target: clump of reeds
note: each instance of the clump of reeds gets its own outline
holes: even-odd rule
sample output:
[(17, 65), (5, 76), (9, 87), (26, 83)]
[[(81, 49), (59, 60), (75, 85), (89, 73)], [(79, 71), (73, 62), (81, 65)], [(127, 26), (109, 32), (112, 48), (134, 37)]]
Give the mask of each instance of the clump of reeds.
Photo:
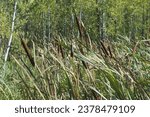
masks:
[[(150, 99), (150, 90), (149, 86), (150, 82), (149, 69), (150, 62), (149, 55), (149, 46), (145, 45), (146, 40), (140, 40), (134, 45), (124, 40), (116, 42), (110, 42), (110, 40), (101, 41), (93, 42), (87, 35), (86, 29), (82, 21), (76, 17), (77, 22), (79, 31), (80, 31), (82, 40), (77, 39), (73, 39), (68, 41), (70, 39), (64, 39), (59, 36), (55, 36), (58, 38), (53, 39), (45, 45), (44, 43), (33, 43), (33, 48), (32, 52), (28, 50), (22, 39), (22, 46), (20, 45), (22, 49), (16, 51), (21, 52), (24, 48), (24, 54), (18, 55), (18, 58), (16, 54), (11, 56), (13, 59), (11, 63), (9, 68), (11, 76), (7, 74), (5, 77), (5, 83), (0, 82), (0, 92), (5, 95), (0, 95), (0, 98), (27, 99), (101, 99), (105, 100), (110, 99)], [(38, 47), (43, 51), (39, 55), (37, 51), (36, 51)], [(7, 83), (10, 81), (10, 77), (12, 77), (11, 82)], [(5, 89), (5, 86), (10, 87)]]

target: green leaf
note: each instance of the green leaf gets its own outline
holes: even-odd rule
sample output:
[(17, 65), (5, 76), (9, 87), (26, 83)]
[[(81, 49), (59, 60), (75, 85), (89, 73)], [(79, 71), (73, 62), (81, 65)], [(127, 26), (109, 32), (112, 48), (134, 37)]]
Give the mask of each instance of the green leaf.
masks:
[(34, 1), (35, 0), (30, 0), (30, 4), (32, 4)]

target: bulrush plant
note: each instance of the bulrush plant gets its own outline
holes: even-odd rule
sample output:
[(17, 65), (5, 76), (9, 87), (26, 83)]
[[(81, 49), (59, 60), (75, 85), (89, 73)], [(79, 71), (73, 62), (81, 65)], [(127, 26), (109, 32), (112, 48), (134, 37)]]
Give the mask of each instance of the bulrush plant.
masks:
[(31, 47), (30, 49), (29, 44), (28, 46), (24, 39), (21, 38), (21, 44), (27, 55), (27, 56), (29, 59), (33, 67), (34, 65), (35, 67), (35, 62), (33, 57), (31, 53)]
[[(16, 76), (12, 78), (14, 82), (9, 82), (9, 85), (15, 87), (9, 88), (12, 96), (16, 99), (94, 99), (101, 99), (105, 100), (112, 99), (150, 99), (150, 93), (149, 84), (150, 80), (149, 71), (149, 61), (150, 57), (149, 53), (150, 47), (145, 48), (144, 40), (139, 40), (134, 46), (129, 42), (131, 41), (121, 40), (122, 36), (117, 42), (114, 42), (109, 40), (93, 42), (85, 36), (87, 33), (82, 21), (76, 18), (78, 23), (78, 28), (81, 34), (80, 39), (72, 38), (74, 39), (65, 39), (58, 35), (53, 39), (46, 43), (40, 42), (32, 42), (32, 51), (28, 44), (21, 39), (22, 48), (16, 51), (21, 51), (23, 50), (25, 54), (15, 55), (12, 54), (13, 62), (12, 60), (10, 64), (13, 69), (10, 73)], [(1, 84), (0, 88), (3, 94), (5, 93), (7, 100), (7, 90), (3, 88), (3, 84)], [(4, 97), (0, 95), (0, 98), (4, 98)], [(7, 77), (5, 80), (7, 81)], [(15, 92), (17, 89), (17, 93)]]
[[(129, 46), (129, 43), (113, 42), (102, 42), (100, 48), (96, 45), (100, 44), (95, 42), (91, 42), (91, 45), (95, 45), (93, 50), (92, 48), (88, 48), (88, 49), (79, 42), (78, 39), (72, 39), (70, 42), (60, 37), (49, 41), (46, 47), (43, 42), (39, 43), (33, 42), (33, 52), (30, 51), (30, 53), (33, 58), (35, 63), (34, 68), (27, 54), (24, 49), (25, 54), (18, 55), (18, 58), (16, 54), (11, 56), (12, 58), (9, 64), (11, 68), (10, 71), (13, 76), (13, 81), (8, 83), (8, 77), (5, 78), (5, 82), (10, 86), (9, 88), (11, 93), (11, 97), (7, 96), (9, 94), (7, 89), (4, 88), (4, 84), (0, 83), (0, 90), (4, 95), (0, 95), (0, 98), (12, 99), (12, 95), (14, 99), (101, 99), (105, 100), (110, 99), (150, 99), (150, 93), (149, 84), (150, 80), (149, 71), (149, 54), (148, 47), (144, 49), (144, 41), (142, 44), (141, 40), (138, 45), (134, 45), (136, 52), (133, 53), (133, 46)], [(41, 53), (43, 57), (34, 50), (41, 48), (43, 52)]]

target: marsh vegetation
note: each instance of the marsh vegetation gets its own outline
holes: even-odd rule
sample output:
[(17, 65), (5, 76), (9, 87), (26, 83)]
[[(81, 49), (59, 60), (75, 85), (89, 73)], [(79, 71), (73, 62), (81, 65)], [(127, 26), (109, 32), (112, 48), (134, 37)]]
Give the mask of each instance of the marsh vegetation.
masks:
[[(0, 6), (0, 86), (0, 99), (43, 99), (41, 100), (51, 99), (55, 100), (59, 99), (63, 100), (72, 99), (94, 100), (127, 99), (132, 100), (141, 99), (143, 100), (150, 99), (150, 0), (126, 0), (122, 1), (118, 0), (62, 0), (19, 0), (15, 1), (11, 0), (2, 0)], [(5, 56), (9, 47), (8, 57)], [(10, 47), (8, 43), (12, 37)]]

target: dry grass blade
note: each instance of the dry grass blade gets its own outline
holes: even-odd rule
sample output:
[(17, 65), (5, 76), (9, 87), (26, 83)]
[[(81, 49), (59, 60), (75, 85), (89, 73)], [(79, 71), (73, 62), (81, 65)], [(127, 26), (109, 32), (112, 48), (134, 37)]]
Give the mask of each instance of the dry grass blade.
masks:
[(139, 46), (139, 41), (137, 42), (136, 43), (132, 51), (133, 54), (135, 54), (137, 50), (138, 44)]
[(108, 48), (108, 49), (110, 57), (113, 58), (113, 54), (111, 49), (109, 45)]
[(38, 86), (34, 81), (34, 80), (26, 70), (19, 62), (14, 56), (12, 56), (15, 61), (20, 67), (24, 72), (24, 74), (26, 74), (28, 79), (33, 85), (38, 92), (39, 94), (42, 98), (42, 99), (46, 99), (45, 98), (43, 94)]

